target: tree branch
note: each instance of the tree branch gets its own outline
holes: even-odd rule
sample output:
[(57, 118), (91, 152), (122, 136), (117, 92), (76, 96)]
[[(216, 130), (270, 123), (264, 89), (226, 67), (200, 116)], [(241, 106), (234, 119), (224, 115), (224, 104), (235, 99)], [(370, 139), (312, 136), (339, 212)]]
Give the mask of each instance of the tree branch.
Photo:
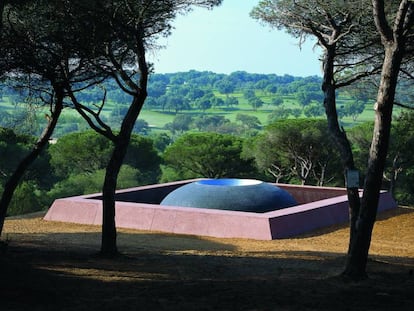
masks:
[(383, 40), (390, 41), (393, 39), (393, 34), (392, 30), (387, 21), (386, 15), (384, 7), (384, 1), (382, 0), (372, 0), (374, 20), (377, 28)]
[[(65, 86), (69, 97), (74, 105), (75, 108), (78, 112), (85, 120), (92, 129), (111, 140), (112, 141), (116, 141), (116, 136), (108, 125), (104, 123), (97, 113), (91, 109), (79, 103), (76, 97), (70, 87), (71, 86)], [(95, 124), (94, 120), (96, 121), (99, 126)], [(93, 115), (93, 119), (89, 116), (89, 115)]]

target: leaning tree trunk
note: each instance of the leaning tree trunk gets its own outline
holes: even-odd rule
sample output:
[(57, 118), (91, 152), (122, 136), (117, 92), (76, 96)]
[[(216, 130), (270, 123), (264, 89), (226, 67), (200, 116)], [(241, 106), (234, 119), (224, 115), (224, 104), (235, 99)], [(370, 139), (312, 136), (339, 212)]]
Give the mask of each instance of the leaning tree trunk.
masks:
[(116, 234), (115, 211), (115, 194), (118, 176), (126, 151), (128, 144), (128, 139), (123, 139), (119, 136), (117, 136), (113, 152), (107, 166), (103, 188), (103, 214), (102, 233), (101, 254), (107, 256), (118, 254), (116, 240), (117, 232)]
[(348, 254), (345, 270), (343, 274), (353, 279), (361, 279), (366, 277), (366, 268), (373, 227), (375, 222), (387, 153), (388, 149), (391, 126), (393, 106), (398, 77), (399, 70), (402, 58), (403, 52), (396, 44), (385, 45), (385, 54), (377, 100), (375, 107), (375, 123), (364, 187), (364, 191), (362, 199), (360, 212), (358, 216), (355, 236), (350, 242), (350, 250)]
[(129, 144), (134, 125), (144, 104), (147, 94), (148, 69), (145, 57), (145, 51), (143, 37), (137, 39), (136, 53), (138, 62), (138, 66), (140, 70), (140, 78), (133, 100), (129, 109), (122, 122), (121, 128), (119, 133), (114, 140), (114, 150), (107, 166), (103, 190), (103, 215), (102, 228), (101, 255), (106, 256), (113, 256), (118, 253), (117, 244), (117, 236), (115, 216), (115, 196), (117, 181), (120, 169), (123, 163)]
[(35, 144), (31, 152), (20, 162), (18, 166), (14, 172), (10, 177), (6, 183), (4, 189), (2, 196), (0, 200), (0, 237), (2, 232), (6, 215), (7, 215), (7, 210), (12, 199), (14, 193), (22, 177), (26, 171), (29, 166), (35, 161), (42, 151), (47, 144), (52, 135), (55, 128), (60, 115), (63, 108), (63, 88), (55, 88), (56, 95), (56, 99), (55, 104), (47, 125), (38, 140)]
[[(350, 170), (356, 170), (354, 160), (351, 145), (347, 137), (345, 130), (339, 125), (336, 104), (336, 99), (335, 95), (336, 87), (334, 80), (334, 71), (335, 45), (326, 46), (324, 61), (322, 89), (324, 93), (324, 104), (326, 115), (327, 115), (328, 129), (339, 151), (344, 171), (344, 176)], [(350, 244), (354, 238), (356, 230), (356, 223), (360, 208), (360, 204), (359, 191), (358, 187), (347, 187), (347, 194), (349, 205), (350, 233)]]
[(135, 97), (128, 112), (123, 121), (121, 129), (115, 140), (112, 154), (107, 166), (106, 171), (103, 189), (103, 215), (102, 232), (101, 255), (106, 256), (115, 256), (118, 252), (116, 239), (117, 235), (115, 217), (115, 196), (117, 181), (120, 169), (123, 163), (129, 144), (134, 124), (144, 103), (146, 95), (144, 94), (140, 94)]

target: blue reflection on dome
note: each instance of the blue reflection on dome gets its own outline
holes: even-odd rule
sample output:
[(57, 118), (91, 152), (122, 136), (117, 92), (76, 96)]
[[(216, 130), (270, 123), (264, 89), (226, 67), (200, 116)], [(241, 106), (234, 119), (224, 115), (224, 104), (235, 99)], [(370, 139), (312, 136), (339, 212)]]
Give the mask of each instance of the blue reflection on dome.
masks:
[(206, 179), (187, 184), (169, 193), (159, 205), (191, 207), (239, 211), (252, 212), (257, 212), (261, 213), (280, 209), (297, 205), (295, 199), (286, 191), (274, 185), (254, 179)]

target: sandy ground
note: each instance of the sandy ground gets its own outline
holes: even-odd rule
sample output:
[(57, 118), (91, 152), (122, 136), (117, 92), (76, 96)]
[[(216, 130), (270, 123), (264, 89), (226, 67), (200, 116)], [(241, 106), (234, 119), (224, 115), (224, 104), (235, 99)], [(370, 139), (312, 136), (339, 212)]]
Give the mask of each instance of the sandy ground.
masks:
[(3, 237), (9, 246), (0, 250), (0, 310), (211, 310), (414, 310), (414, 208), (399, 208), (380, 215), (374, 229), (368, 267), (369, 279), (358, 283), (349, 282), (338, 276), (343, 269), (348, 240), (348, 228), (344, 226), (334, 226), (294, 238), (270, 241), (261, 241), (242, 239), (222, 239), (120, 229), (118, 233), (118, 245), (122, 255), (113, 259), (106, 259), (96, 256), (100, 246), (100, 227), (43, 221), (39, 213), (31, 217), (11, 218), (6, 220)]

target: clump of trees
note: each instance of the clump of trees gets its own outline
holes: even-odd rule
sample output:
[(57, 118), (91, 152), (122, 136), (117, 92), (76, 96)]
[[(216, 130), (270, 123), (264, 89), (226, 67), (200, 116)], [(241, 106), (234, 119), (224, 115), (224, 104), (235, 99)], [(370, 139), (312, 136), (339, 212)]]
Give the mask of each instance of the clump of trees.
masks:
[[(223, 116), (233, 120), (238, 113), (246, 114), (245, 110), (249, 109), (249, 114), (254, 115), (256, 111), (267, 114), (268, 123), (287, 118), (314, 117), (323, 117), (325, 112), (322, 104), (323, 92), (315, 89), (322, 83), (321, 77), (303, 77), (279, 76), (270, 74), (262, 75), (243, 72), (243, 79), (234, 74), (219, 74), (208, 72), (189, 71), (170, 74), (151, 74), (148, 86), (148, 96), (142, 109), (169, 116), (189, 115), (194, 118)], [(3, 96), (3, 104), (0, 108), (0, 126), (12, 128), (19, 132), (25, 131), (34, 135), (40, 134), (40, 128), (45, 125), (46, 121), (44, 114), (35, 110), (27, 111), (25, 103), (26, 93), (14, 87), (15, 83), (9, 79), (0, 85), (1, 92)], [(100, 114), (101, 119), (112, 128), (117, 128), (128, 111), (131, 96), (119, 89), (113, 79), (109, 78), (98, 85), (93, 86), (77, 93), (78, 101), (89, 107), (100, 106), (104, 92), (106, 96), (105, 105)], [(374, 102), (375, 94), (371, 91), (374, 87), (369, 80), (338, 89), (336, 93), (336, 102), (338, 109), (338, 117), (349, 124), (356, 123), (361, 113), (371, 108)], [(54, 131), (53, 137), (59, 137), (70, 132), (86, 130), (89, 126), (81, 116), (64, 111)], [(150, 135), (161, 130), (157, 127), (151, 127), (146, 120), (139, 118), (134, 125), (133, 133)], [(225, 95), (219, 92), (216, 87), (217, 82), (230, 79), (235, 86), (233, 93)], [(406, 88), (397, 101), (402, 102), (408, 102), (412, 92), (411, 88)], [(231, 125), (223, 126), (223, 132), (237, 134), (238, 128)], [(165, 123), (168, 130), (175, 131), (174, 127), (170, 127), (173, 120)], [(305, 97), (309, 99), (305, 104), (300, 99)], [(166, 103), (176, 103), (176, 109), (172, 106)], [(30, 120), (25, 126), (22, 120)]]
[(336, 183), (341, 180), (340, 175), (340, 167), (339, 154), (335, 151), (333, 143), (329, 138), (326, 121), (322, 120), (302, 119), (296, 119), (292, 120), (282, 120), (273, 124), (268, 126), (262, 134), (256, 138), (253, 146), (250, 150), (256, 161), (258, 168), (270, 174), (274, 177), (275, 182), (285, 182), (305, 184), (312, 184), (320, 186)]
[[(22, 178), (22, 183), (16, 190), (7, 213), (9, 215), (22, 214), (41, 210), (49, 206), (56, 198), (97, 192), (101, 191), (104, 179), (105, 169), (113, 147), (107, 139), (93, 131), (71, 133), (61, 138), (55, 143), (48, 145), (34, 163), (25, 173)], [(121, 170), (118, 182), (119, 188), (124, 188), (141, 185), (157, 183), (161, 175), (161, 158), (154, 146), (153, 140), (147, 137), (133, 135)], [(0, 186), (2, 190), (4, 185), (26, 154), (30, 152), (34, 137), (16, 134), (9, 129), (0, 128)]]
[(235, 122), (233, 122), (221, 115), (204, 115), (204, 114), (194, 117), (190, 115), (180, 114), (175, 117), (172, 122), (166, 124), (164, 128), (170, 131), (171, 135), (175, 137), (179, 136), (188, 131), (213, 132), (224, 134), (230, 134), (238, 136), (254, 136), (262, 129), (262, 125), (259, 119), (255, 116), (241, 113), (237, 113), (235, 117)]
[[(104, 179), (105, 168), (109, 160), (113, 147), (110, 141), (101, 135), (93, 131), (86, 131), (66, 135), (49, 147), (48, 151), (50, 155), (50, 164), (54, 173), (59, 180), (53, 186), (49, 193), (50, 198), (53, 199), (70, 195), (78, 195), (87, 193), (100, 192)], [(130, 143), (120, 173), (118, 187), (123, 188), (141, 185), (152, 184), (158, 182), (161, 173), (160, 168), (161, 159), (153, 145), (153, 141), (148, 138), (136, 135), (132, 135)]]
[[(118, 189), (141, 185), (200, 177), (237, 177), (256, 178), (273, 182), (315, 185), (344, 186), (340, 158), (328, 136), (326, 120), (320, 119), (288, 119), (278, 121), (268, 126), (255, 136), (249, 137), (221, 134), (214, 132), (186, 132), (174, 141), (166, 134), (157, 135), (151, 138), (133, 134), (118, 180)], [(23, 177), (21, 186), (17, 187), (7, 215), (13, 215), (37, 211), (48, 207), (54, 199), (69, 196), (100, 192), (104, 179), (105, 169), (112, 149), (111, 142), (92, 130), (68, 134), (60, 138), (45, 149)], [(413, 143), (411, 126), (414, 113), (403, 113), (392, 126), (391, 141), (383, 184), (383, 188), (393, 192), (396, 199), (402, 204), (413, 204), (412, 190), (414, 176), (412, 172), (413, 162), (410, 156)], [(0, 128), (0, 185), (1, 189), (25, 153), (29, 152), (34, 136), (15, 134), (12, 130)], [(373, 122), (368, 122), (347, 130), (357, 166), (363, 166), (368, 159)]]
[(163, 157), (168, 168), (170, 168), (171, 175), (171, 167), (175, 174), (172, 176), (164, 176), (165, 181), (171, 180), (202, 177), (215, 178), (231, 177), (236, 178), (251, 177), (257, 174), (252, 159), (242, 159), (241, 155), (242, 153), (243, 143), (242, 139), (231, 135), (209, 132), (211, 133), (189, 133), (185, 134), (179, 138), (165, 150)]

